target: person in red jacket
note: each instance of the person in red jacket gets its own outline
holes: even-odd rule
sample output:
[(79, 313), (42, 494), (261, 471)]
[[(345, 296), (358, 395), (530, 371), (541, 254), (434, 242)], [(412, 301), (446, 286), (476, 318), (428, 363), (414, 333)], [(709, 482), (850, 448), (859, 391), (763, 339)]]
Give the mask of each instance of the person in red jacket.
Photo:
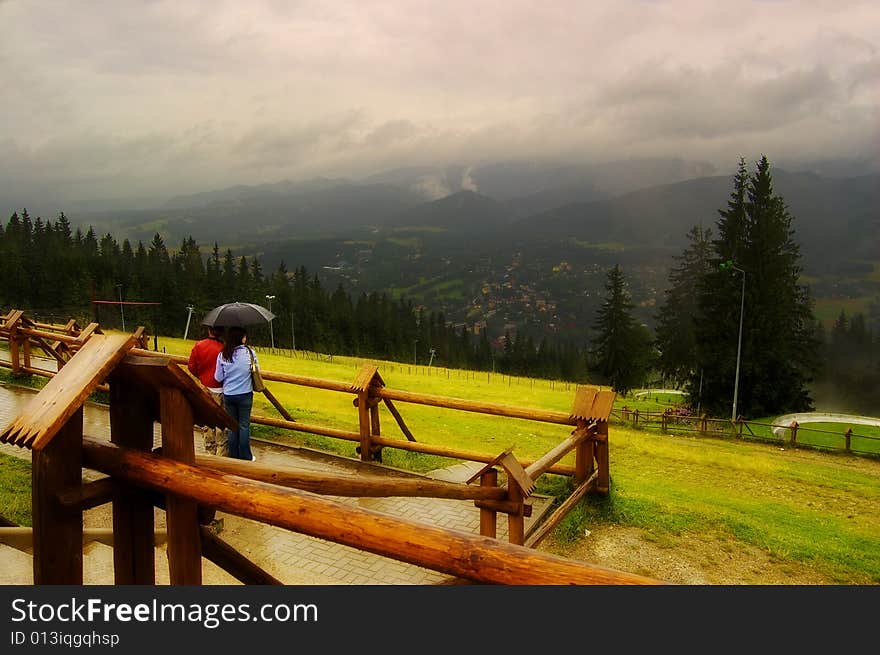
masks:
[[(215, 327), (207, 326), (207, 337), (196, 342), (190, 353), (188, 361), (188, 369), (208, 390), (215, 401), (222, 406), (222, 384), (214, 378), (214, 373), (218, 354), (222, 351), (224, 345), (220, 333)], [(211, 454), (225, 455), (225, 447), (226, 443), (225, 434), (222, 429), (214, 429), (208, 428), (205, 432), (205, 451)]]

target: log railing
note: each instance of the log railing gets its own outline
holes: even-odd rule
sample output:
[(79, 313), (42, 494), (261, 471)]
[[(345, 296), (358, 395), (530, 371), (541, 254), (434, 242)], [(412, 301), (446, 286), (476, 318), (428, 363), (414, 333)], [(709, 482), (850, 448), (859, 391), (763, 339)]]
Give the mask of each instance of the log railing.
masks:
[[(60, 411), (44, 401), (47, 426), (35, 442), (43, 448), (58, 430), (61, 436), (48, 450), (63, 450), (71, 455), (67, 464), (51, 476), (53, 484), (45, 488), (38, 481), (46, 462), (58, 460), (35, 455), (35, 507), (60, 508), (50, 512), (73, 538), (70, 511), (113, 499), (114, 515), (117, 583), (149, 582), (152, 578), (152, 507), (159, 506), (167, 512), (172, 582), (200, 584), (199, 563), (208, 542), (211, 554), (236, 569), (239, 579), (250, 581), (272, 579), (213, 538), (200, 538), (205, 509), (220, 510), (330, 540), (475, 581), (520, 584), (643, 583), (643, 578), (568, 562), (525, 549), (524, 517), (532, 515), (528, 499), (535, 489), (535, 480), (546, 472), (574, 477), (576, 491), (528, 540), (531, 547), (543, 538), (585, 492), (608, 493), (608, 419), (614, 394), (590, 387), (578, 387), (570, 414), (387, 389), (375, 365), (365, 364), (352, 384), (265, 371), (266, 380), (353, 394), (360, 429), (352, 431), (294, 422), (274, 396), (268, 397), (285, 419), (253, 416), (252, 422), (357, 442), (364, 466), (381, 457), (381, 449), (387, 447), (483, 463), (483, 469), (464, 484), (409, 477), (320, 474), (194, 454), (192, 428), (199, 412), (201, 423), (231, 420), (208, 401), (203, 387), (185, 371), (186, 358), (161, 354), (131, 345), (142, 345), (142, 331), (128, 339), (94, 337), (121, 354), (106, 357), (106, 367), (126, 356), (110, 383), (111, 444), (81, 435), (82, 412)], [(519, 461), (509, 450), (496, 456), (417, 442), (393, 402), (417, 404), (574, 427), (569, 437), (535, 461)], [(311, 494), (366, 497), (415, 496), (472, 500), (480, 512), (480, 536), (433, 528), (362, 510)], [(98, 383), (84, 354), (72, 368), (75, 357), (58, 370), (55, 387), (77, 387), (77, 379), (89, 380), (71, 402), (78, 405)], [(391, 439), (380, 434), (378, 404), (388, 407), (406, 439)], [(85, 487), (72, 481), (78, 463), (110, 475), (110, 481)], [(11, 311), (0, 326), (0, 336), (42, 338), (30, 324), (27, 335), (15, 335), (14, 330), (28, 324)], [(497, 512), (508, 514), (509, 546), (494, 539)], [(41, 561), (54, 562), (46, 524), (34, 529), (45, 539), (39, 546)], [(162, 454), (149, 453), (153, 420), (162, 422)], [(81, 573), (81, 563), (40, 576), (70, 579)], [(577, 454), (574, 468), (558, 463), (571, 452)], [(504, 486), (499, 485), (499, 468), (505, 472)], [(18, 439), (14, 432), (0, 440)], [(27, 415), (16, 424), (28, 425)]]

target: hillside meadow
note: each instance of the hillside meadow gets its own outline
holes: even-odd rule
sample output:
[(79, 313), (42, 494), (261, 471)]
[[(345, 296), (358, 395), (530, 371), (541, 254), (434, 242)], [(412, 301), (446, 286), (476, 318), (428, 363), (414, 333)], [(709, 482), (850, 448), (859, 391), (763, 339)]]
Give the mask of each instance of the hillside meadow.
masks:
[[(878, 584), (880, 577), (880, 459), (790, 447), (782, 443), (762, 443), (734, 437), (665, 434), (633, 429), (612, 421), (610, 428), (611, 491), (607, 497), (589, 496), (538, 547), (543, 550), (676, 583), (691, 584)], [(494, 455), (511, 446), (521, 459), (536, 459), (569, 435), (570, 427), (397, 402), (396, 406), (417, 441)], [(574, 384), (386, 362), (374, 362), (388, 388), (566, 412), (572, 407)], [(357, 417), (351, 395), (269, 381), (270, 389), (297, 421), (357, 431)], [(262, 369), (337, 381), (353, 381), (365, 360), (312, 354), (257, 348)], [(355, 443), (254, 425), (254, 438), (310, 446), (354, 457)], [(384, 464), (423, 472), (455, 463), (451, 460), (385, 448)], [(20, 479), (28, 472), (2, 458), (0, 480), (4, 508), (28, 488)], [(568, 478), (546, 474), (538, 483), (538, 492), (563, 498), (570, 488)], [(158, 347), (170, 354), (186, 355), (194, 342), (160, 337)], [(380, 404), (382, 435), (404, 439), (389, 411)], [(254, 414), (278, 416), (263, 396), (256, 397)], [(664, 408), (649, 396), (639, 401), (641, 409)]]
[[(611, 494), (604, 500), (593, 498), (579, 506), (542, 547), (575, 555), (607, 528), (628, 529), (626, 551), (637, 550), (632, 537), (646, 546), (646, 558), (661, 560), (637, 565), (635, 572), (664, 577), (661, 563), (685, 554), (700, 558), (684, 568), (701, 567), (700, 573), (688, 573), (680, 581), (730, 582), (723, 562), (745, 566), (735, 581), (754, 584), (802, 581), (813, 583), (875, 584), (880, 581), (880, 459), (788, 447), (783, 444), (754, 442), (730, 437), (674, 436), (627, 428), (612, 422), (610, 429)], [(521, 459), (539, 458), (570, 433), (568, 427), (397, 402), (397, 407), (417, 441), (492, 454), (511, 446)], [(574, 398), (575, 384), (375, 361), (387, 388), (568, 412)], [(270, 382), (271, 390), (297, 420), (357, 431), (357, 418), (351, 395)], [(365, 360), (335, 356), (332, 362), (289, 351), (258, 350), (263, 369), (341, 381), (352, 381)], [(449, 460), (384, 449), (384, 463), (421, 471), (451, 464)], [(331, 449), (353, 457), (355, 444), (293, 433), (281, 437), (260, 426), (258, 435)], [(546, 475), (538, 491), (555, 495), (567, 492), (568, 479)], [(382, 431), (385, 436), (403, 438), (391, 414), (380, 405)], [(167, 339), (161, 342), (169, 353), (186, 354), (191, 343)], [(643, 410), (667, 407), (650, 395), (634, 403)], [(261, 398), (260, 414), (275, 415), (275, 410)], [(677, 567), (668, 574), (683, 575)], [(573, 464), (573, 455), (562, 461)]]

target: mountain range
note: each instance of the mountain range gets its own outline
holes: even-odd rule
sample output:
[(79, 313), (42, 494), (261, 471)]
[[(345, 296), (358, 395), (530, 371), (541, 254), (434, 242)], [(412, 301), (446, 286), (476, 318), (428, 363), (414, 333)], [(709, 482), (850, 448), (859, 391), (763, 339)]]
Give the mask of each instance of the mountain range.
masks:
[[(235, 187), (172, 198), (155, 210), (69, 213), (72, 224), (147, 244), (158, 231), (172, 249), (190, 235), (208, 252), (215, 242), (236, 255), (259, 256), (265, 272), (284, 262), (289, 269), (301, 266), (353, 291), (383, 291), (410, 296), (462, 322), (497, 317), (498, 323), (522, 323), (535, 306), (556, 305), (557, 323), (582, 330), (601, 295), (605, 269), (617, 262), (628, 268), (633, 295), (645, 320), (649, 324), (673, 258), (684, 247), (688, 230), (695, 225), (713, 228), (732, 191), (732, 175), (721, 175), (708, 164), (673, 158), (576, 165), (553, 162), (505, 162), (480, 165), (396, 169), (360, 179), (329, 178)], [(795, 240), (801, 245), (804, 268), (819, 297), (869, 299), (880, 293), (880, 174), (838, 177), (773, 168), (774, 187), (792, 213)], [(507, 302), (517, 288), (522, 303)]]

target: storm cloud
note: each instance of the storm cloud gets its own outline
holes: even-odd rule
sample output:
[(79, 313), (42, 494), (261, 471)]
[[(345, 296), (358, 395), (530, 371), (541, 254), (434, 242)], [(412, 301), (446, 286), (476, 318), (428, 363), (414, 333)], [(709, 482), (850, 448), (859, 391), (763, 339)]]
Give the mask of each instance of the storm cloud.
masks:
[(853, 0), (708, 3), (699, 0), (584, 2), (466, 2), (378, 1), (130, 2), (14, 0), (0, 3), (0, 70), (6, 89), (0, 125), (0, 197), (21, 207), (47, 197), (57, 202), (106, 197), (169, 196), (235, 184), (254, 184), (315, 176), (360, 176), (402, 166), (460, 164), (522, 158), (588, 161), (669, 155), (707, 162), (729, 171), (740, 158), (766, 153), (778, 164), (839, 159), (876, 161), (880, 120), (880, 5)]

